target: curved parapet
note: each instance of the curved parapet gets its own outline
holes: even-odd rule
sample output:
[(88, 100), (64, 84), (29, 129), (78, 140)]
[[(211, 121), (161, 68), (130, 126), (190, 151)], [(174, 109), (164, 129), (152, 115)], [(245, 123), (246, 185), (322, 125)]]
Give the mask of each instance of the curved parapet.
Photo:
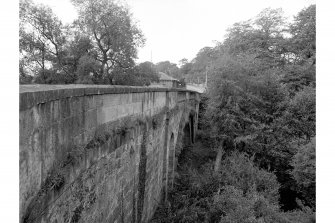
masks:
[(21, 222), (92, 222), (112, 221), (119, 222), (129, 222), (133, 220), (145, 222), (152, 216), (162, 193), (166, 180), (164, 176), (170, 175), (169, 165), (169, 148), (175, 148), (171, 144), (177, 141), (171, 139), (171, 133), (177, 138), (181, 126), (190, 121), (184, 119), (192, 113), (193, 125), (196, 129), (199, 98), (199, 93), (183, 89), (143, 87), (80, 85), (21, 85), (20, 90), (20, 214)]

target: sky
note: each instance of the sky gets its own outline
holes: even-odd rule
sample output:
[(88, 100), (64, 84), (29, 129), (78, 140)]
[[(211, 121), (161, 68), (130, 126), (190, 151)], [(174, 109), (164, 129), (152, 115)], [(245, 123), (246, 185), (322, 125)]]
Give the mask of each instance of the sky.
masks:
[[(193, 58), (201, 47), (210, 45), (212, 40), (222, 40), (226, 29), (235, 22), (247, 19), (256, 15), (264, 8), (269, 6), (276, 7), (282, 7), (286, 14), (291, 15), (295, 14), (304, 7), (314, 3), (314, 1), (293, 0), (285, 1), (275, 1), (271, 0), (263, 1), (255, 0), (242, 2), (237, 0), (222, 1), (204, 0), (203, 4), (211, 6), (204, 7), (200, 19), (198, 14), (191, 11), (192, 6), (187, 9), (183, 9), (189, 20), (182, 20), (176, 17), (180, 14), (174, 12), (172, 4), (177, 1), (169, 0), (168, 9), (161, 12), (158, 18), (152, 19), (155, 10), (153, 2), (164, 2), (160, 0), (133, 0), (128, 3), (132, 4), (134, 15), (141, 23), (140, 25), (147, 38), (147, 46), (140, 50), (139, 56), (141, 61), (150, 60), (150, 49), (153, 49), (153, 61), (171, 60), (177, 62), (182, 57)], [(334, 57), (335, 47), (334, 43), (335, 29), (335, 6), (334, 1), (318, 1), (317, 12), (317, 37), (316, 41), (317, 47), (317, 120), (317, 157), (317, 203), (318, 209), (315, 215), (319, 222), (329, 222), (333, 217), (333, 210), (335, 194), (335, 185), (334, 164), (335, 150), (329, 148), (335, 148), (334, 132), (335, 120), (335, 103), (330, 103), (332, 97), (335, 93)], [(1, 50), (0, 59), (2, 63), (2, 68), (0, 95), (2, 103), (5, 107), (1, 110), (0, 121), (2, 128), (0, 128), (1, 135), (6, 137), (6, 140), (1, 140), (1, 148), (10, 148), (0, 150), (0, 157), (5, 158), (0, 161), (0, 174), (7, 180), (0, 185), (1, 197), (0, 209), (5, 210), (0, 217), (6, 222), (19, 221), (19, 193), (19, 155), (18, 151), (19, 145), (18, 137), (19, 133), (19, 122), (17, 122), (19, 107), (18, 69), (19, 65), (18, 54), (19, 50), (18, 19), (18, 0), (10, 1), (2, 1), (2, 7), (0, 7), (0, 24), (6, 35), (0, 35)], [(183, 38), (186, 42), (181, 39), (176, 42), (172, 42), (162, 34), (162, 39), (156, 39), (150, 34), (155, 31), (154, 26), (155, 22), (170, 30), (170, 17), (174, 17), (182, 25), (187, 23)], [(56, 14), (65, 22), (70, 22), (76, 17), (76, 13), (69, 0), (33, 0), (51, 5)], [(192, 21), (193, 27), (198, 20), (208, 21), (207, 32), (210, 28), (210, 33), (202, 33), (202, 35), (195, 35), (192, 29), (186, 28), (191, 26), (188, 21)], [(186, 2), (192, 5), (189, 1), (180, 0), (177, 2)], [(199, 5), (201, 1), (192, 1)], [(214, 17), (221, 17), (217, 22)], [(165, 14), (170, 15), (163, 20)], [(222, 13), (216, 14), (221, 9)], [(199, 31), (204, 27), (198, 27)], [(209, 7), (211, 11), (207, 12)]]
[[(227, 1), (221, 0), (118, 0), (126, 3), (129, 7), (138, 26), (142, 31), (146, 39), (146, 43), (144, 47), (138, 49), (138, 57), (137, 62), (151, 61), (155, 63), (168, 60), (173, 63), (177, 63), (184, 58), (192, 60), (200, 49), (206, 46), (214, 46), (216, 41), (223, 41), (226, 29), (233, 25), (236, 22), (247, 20), (256, 16), (259, 12), (268, 7), (275, 8), (282, 8), (286, 16), (289, 20), (301, 10), (305, 7), (315, 3), (315, 0), (231, 0)], [(77, 16), (77, 12), (69, 0), (34, 0), (34, 2), (42, 3), (50, 6), (58, 17), (65, 23), (71, 23)]]

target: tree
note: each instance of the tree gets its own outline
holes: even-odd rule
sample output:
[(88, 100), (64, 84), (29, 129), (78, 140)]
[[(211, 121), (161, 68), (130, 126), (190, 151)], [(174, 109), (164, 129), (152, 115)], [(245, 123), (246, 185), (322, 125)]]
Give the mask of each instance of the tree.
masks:
[(115, 84), (120, 85), (126, 85), (143, 86), (147, 86), (154, 82), (158, 82), (159, 80), (158, 73), (155, 69), (153, 64), (152, 63), (147, 61), (148, 62), (144, 62), (137, 65), (129, 71), (125, 73), (123, 73), (115, 74)]
[(212, 56), (213, 48), (209, 47), (202, 47), (204, 48), (200, 49), (196, 56), (193, 60), (192, 62), (194, 63), (192, 71), (199, 72), (203, 72), (205, 71), (207, 66), (208, 66), (208, 63), (212, 60)]
[(315, 89), (311, 87), (305, 87), (303, 90), (298, 92), (289, 102), (287, 110), (283, 116), (283, 125), (286, 125), (287, 127), (288, 134), (292, 136), (297, 139), (301, 139), (309, 141), (313, 137), (315, 136), (316, 132), (316, 126), (315, 122), (316, 118)]
[(114, 1), (104, 0), (72, 0), (72, 1), (78, 10), (79, 18), (77, 22), (80, 26), (83, 32), (87, 34), (93, 43), (97, 53), (97, 60), (101, 63), (99, 75), (101, 79), (106, 78), (113, 84), (114, 81), (113, 76), (116, 72), (124, 72), (130, 69), (134, 66), (134, 60), (137, 56), (137, 52), (136, 48), (144, 43), (144, 39), (140, 30), (132, 20), (129, 10), (123, 6), (118, 4)]
[(170, 61), (164, 61), (156, 63), (155, 68), (158, 72), (162, 72), (167, 74), (177, 79), (180, 79), (180, 71), (178, 67), (175, 63), (171, 63)]
[(315, 140), (315, 136), (306, 144), (302, 145), (297, 148), (297, 152), (294, 156), (292, 163), (293, 168), (292, 172), (291, 172), (298, 185), (300, 194), (301, 192), (306, 204), (311, 207), (315, 210), (315, 200), (316, 190), (315, 192), (316, 183), (315, 178), (316, 180), (315, 162), (316, 156), (315, 145), (316, 147)]
[(181, 75), (185, 75), (190, 73), (193, 67), (193, 64), (191, 63), (186, 63), (184, 64), (180, 67), (180, 69)]
[(225, 150), (231, 150), (232, 143), (238, 132), (242, 130), (237, 120), (238, 109), (237, 105), (240, 99), (239, 94), (241, 93), (241, 89), (232, 81), (226, 80), (222, 80), (218, 84), (214, 86), (210, 92), (210, 99), (206, 113), (207, 119), (210, 123), (211, 128), (211, 132), (210, 134), (214, 141), (214, 145), (217, 149), (216, 162), (215, 160), (214, 170), (217, 172), (221, 163), (222, 156)]
[(217, 45), (216, 47), (204, 47), (200, 49), (196, 56), (191, 62), (187, 63), (186, 63), (180, 68), (181, 74), (186, 78), (184, 79), (188, 82), (199, 83), (205, 83), (207, 71), (211, 68), (212, 64), (213, 61), (218, 58), (218, 54), (220, 53), (220, 49)]
[(179, 61), (179, 65), (180, 67), (186, 64), (187, 62), (188, 64), (188, 59), (184, 58)]
[(294, 21), (290, 26), (289, 33), (290, 31), (291, 36), (286, 42), (287, 54), (289, 57), (288, 66), (285, 67), (282, 81), (288, 88), (292, 97), (299, 91), (301, 91), (304, 87), (309, 86), (315, 87), (316, 71), (315, 62), (316, 64), (316, 46), (315, 42), (316, 38), (316, 31), (315, 27), (316, 21), (316, 9), (315, 5), (312, 5), (298, 13)]
[(180, 71), (181, 76), (184, 76), (190, 72), (192, 68), (192, 63), (191, 63), (185, 58), (184, 58), (179, 61)]
[(25, 68), (26, 64), (25, 66), (26, 61), (25, 60), (21, 58), (19, 61), (19, 83), (22, 84), (30, 84), (32, 82), (33, 78), (33, 76), (28, 74)]
[(283, 16), (282, 15), (283, 13), (281, 9), (273, 9), (267, 8), (260, 12), (255, 19), (242, 22), (236, 23), (229, 29), (223, 46), (224, 50), (236, 56), (243, 57), (251, 57), (253, 61), (257, 63), (260, 71), (266, 70), (270, 68), (275, 68), (282, 67), (285, 62), (283, 56), (286, 52), (284, 34), (286, 27)]
[[(297, 149), (296, 142), (309, 142), (315, 135), (315, 66), (302, 47), (303, 37), (308, 33), (312, 33), (314, 20), (305, 19), (311, 12), (312, 6), (298, 14), (298, 20), (292, 24), (298, 24), (302, 21), (307, 22), (299, 28), (299, 32), (286, 37), (284, 33), (288, 31), (280, 9), (265, 9), (253, 20), (237, 23), (230, 29), (224, 42), (215, 47), (211, 52), (218, 52), (206, 63), (208, 67), (207, 71), (209, 78), (208, 104), (205, 116), (209, 122), (208, 135), (216, 141), (217, 153), (214, 169), (217, 171), (222, 158), (222, 154), (229, 153), (233, 150), (243, 151), (255, 157), (254, 162), (260, 167), (275, 171), (281, 186), (280, 191), (282, 204), (285, 211), (299, 207), (294, 198), (299, 197), (303, 199), (304, 195), (295, 188), (300, 188), (293, 176), (289, 174), (292, 170), (292, 161)], [(313, 42), (313, 35), (305, 41), (309, 47)], [(298, 56), (293, 61), (286, 56), (291, 53)], [(301, 43), (294, 41), (301, 35)], [(311, 28), (308, 32), (302, 28), (301, 27)], [(314, 206), (307, 202), (310, 207)]]
[[(315, 39), (315, 21), (313, 17), (313, 5), (299, 13), (293, 25), (287, 27), (281, 9), (265, 9), (254, 19), (235, 24), (228, 32), (227, 37), (223, 42), (212, 48), (208, 47), (201, 49), (192, 63), (192, 69), (184, 76), (201, 77), (206, 73), (210, 78), (207, 94), (208, 99), (202, 101), (200, 108), (206, 111), (198, 115), (202, 130), (201, 139), (205, 139), (210, 153), (214, 150), (216, 154), (204, 168), (192, 169), (186, 179), (191, 188), (185, 189), (185, 184), (179, 185), (182, 192), (173, 192), (171, 202), (167, 208), (169, 212), (165, 222), (253, 222), (315, 222), (315, 65), (312, 60), (315, 53), (313, 46)], [(186, 61), (182, 61), (181, 74), (186, 65)], [(187, 174), (181, 173), (183, 179)]]
[(98, 76), (99, 70), (100, 65), (97, 60), (96, 60), (88, 55), (84, 55), (82, 56), (81, 56), (78, 62), (78, 67), (76, 71), (77, 76), (78, 78), (76, 82), (76, 83), (85, 84), (93, 84), (97, 81), (95, 80)]
[[(128, 9), (115, 1), (105, 0), (74, 0), (72, 1), (77, 8), (79, 13), (79, 18), (70, 25), (64, 26), (61, 22), (54, 14), (50, 8), (41, 4), (35, 4), (30, 0), (20, 0), (20, 22), (19, 31), (20, 37), (19, 41), (20, 47), (20, 83), (30, 83), (33, 75), (34, 82), (38, 83), (53, 84), (85, 83), (104, 84), (115, 84), (121, 80), (127, 80), (133, 83), (140, 83), (139, 77), (133, 81), (130, 79), (135, 77), (134, 75), (135, 59), (137, 55), (137, 47), (144, 43), (144, 38), (141, 32), (133, 21), (130, 13)], [(126, 79), (119, 76), (122, 75), (127, 75)], [(124, 85), (128, 82), (121, 81)]]
[(286, 87), (290, 93), (290, 96), (294, 98), (295, 94), (302, 90), (306, 87), (309, 86), (315, 88), (316, 82), (316, 72), (315, 65), (303, 64), (302, 65), (298, 64), (288, 64), (288, 65), (284, 67), (282, 72), (283, 74), (281, 81)]
[(51, 64), (55, 73), (64, 73), (67, 75), (71, 75), (66, 68), (63, 61), (64, 55), (64, 47), (66, 42), (66, 38), (63, 31), (64, 28), (61, 22), (53, 13), (50, 7), (42, 5), (37, 5), (29, 0), (20, 1), (20, 49), (23, 59), (29, 62), (37, 65), (40, 69), (31, 69), (36, 74), (40, 74), (42, 81), (46, 80), (45, 71)]
[(292, 51), (296, 56), (298, 61), (301, 61), (302, 63), (307, 62), (312, 65), (315, 64), (316, 48), (316, 42), (315, 44), (316, 36), (316, 5), (312, 5), (298, 13), (293, 23), (290, 27), (290, 33), (292, 34), (291, 43), (291, 47)]
[(254, 23), (258, 26), (258, 29), (264, 33), (269, 38), (270, 36), (274, 37), (278, 35), (281, 35), (285, 24), (283, 16), (283, 12), (281, 8), (275, 9), (267, 8), (263, 10), (257, 15), (257, 16)]
[[(197, 169), (193, 169), (189, 167), (192, 162), (199, 163), (197, 159), (186, 162), (180, 172), (182, 176), (176, 179), (177, 182), (174, 188), (169, 194), (169, 198), (168, 203), (159, 207), (151, 222), (218, 222), (241, 223), (283, 222), (288, 223), (294, 222), (305, 223), (310, 223), (315, 222), (314, 213), (306, 208), (303, 211), (297, 210), (290, 212), (283, 212), (280, 208), (278, 200), (279, 195), (278, 191), (280, 186), (276, 178), (275, 174), (260, 168), (255, 165), (253, 158), (244, 153), (233, 152), (231, 155), (225, 157), (220, 165), (220, 171), (214, 172), (210, 165), (207, 163)], [(198, 157), (203, 159), (203, 153)]]
[(70, 42), (69, 40), (69, 42), (66, 49), (65, 63), (69, 66), (69, 70), (73, 73), (77, 72), (77, 77), (81, 75), (78, 72), (80, 59), (83, 57), (89, 57), (92, 59), (96, 60), (96, 54), (98, 54), (94, 50), (93, 44), (89, 37), (84, 34), (76, 33), (75, 32), (74, 37)]
[(147, 61), (142, 63), (141, 63), (136, 66), (135, 65), (134, 72), (135, 76), (141, 80), (141, 85), (145, 85), (147, 86), (154, 82), (159, 82), (158, 72), (156, 70), (153, 63)]

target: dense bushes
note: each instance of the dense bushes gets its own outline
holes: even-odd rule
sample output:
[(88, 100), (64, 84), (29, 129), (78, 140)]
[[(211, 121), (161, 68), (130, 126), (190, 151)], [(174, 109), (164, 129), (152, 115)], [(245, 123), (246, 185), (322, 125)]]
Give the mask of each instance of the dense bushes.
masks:
[[(313, 196), (314, 192), (304, 193), (300, 183), (293, 169), (297, 169), (297, 150), (311, 155), (307, 158), (304, 154), (304, 162), (309, 164), (308, 171), (315, 169), (315, 155), (303, 145), (307, 145), (316, 134), (315, 127), (315, 5), (312, 5), (300, 12), (286, 30), (283, 26), (285, 25), (281, 9), (264, 9), (256, 18), (235, 24), (229, 29), (225, 40), (209, 51), (210, 56), (209, 68), (206, 72), (209, 78), (208, 98), (204, 118), (201, 122), (202, 126), (209, 126), (205, 132), (210, 132), (209, 136), (217, 149), (217, 161), (221, 157), (222, 151), (240, 151), (254, 157), (254, 163), (260, 168), (273, 171), (280, 185), (279, 191), (282, 210), (290, 210), (300, 207), (295, 198), (299, 199), (315, 211), (315, 203), (309, 195)], [(311, 181), (314, 176), (309, 174), (310, 179), (304, 181)], [(291, 35), (284, 35), (287, 30)], [(309, 190), (316, 190), (312, 186)], [(292, 170), (296, 176), (291, 175)]]
[(179, 171), (179, 177), (173, 190), (169, 192), (169, 198), (167, 203), (161, 205), (153, 218), (152, 222), (200, 222), (247, 223), (280, 222), (295, 223), (300, 222), (302, 223), (313, 222), (313, 212), (309, 209), (305, 207), (301, 210), (297, 210), (289, 212), (282, 212), (278, 203), (279, 194), (278, 190), (280, 186), (274, 174), (265, 170), (259, 168), (254, 164), (253, 158), (249, 158), (245, 153), (234, 152), (230, 155), (225, 157), (222, 161), (219, 172), (214, 172), (212, 162), (207, 163), (198, 169), (188, 163), (184, 164)]
[(294, 156), (292, 163), (293, 169), (292, 174), (298, 186), (298, 191), (302, 194), (302, 198), (305, 202), (305, 203), (312, 207), (315, 207), (316, 191), (316, 168), (315, 161), (316, 157), (315, 144), (315, 137), (308, 144), (302, 145), (297, 148), (297, 152)]
[(185, 60), (181, 69), (186, 72), (186, 78), (193, 79), (208, 77), (208, 87), (206, 96), (202, 97), (199, 114), (200, 134), (198, 138), (203, 144), (205, 150), (216, 151), (215, 165), (213, 165), (213, 157), (199, 169), (191, 166), (183, 169), (179, 172), (180, 177), (175, 188), (170, 193), (169, 202), (160, 208), (154, 222), (243, 222), (247, 223), (280, 222), (315, 222), (315, 62), (315, 4), (301, 11), (290, 25), (285, 25), (282, 9), (265, 9), (253, 19), (235, 24), (228, 30), (225, 40), (214, 47), (204, 47), (190, 63)]

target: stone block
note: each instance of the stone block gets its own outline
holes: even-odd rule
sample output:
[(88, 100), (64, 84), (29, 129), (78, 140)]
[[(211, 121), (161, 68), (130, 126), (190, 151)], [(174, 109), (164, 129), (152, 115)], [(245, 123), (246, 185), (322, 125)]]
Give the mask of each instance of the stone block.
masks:
[(117, 114), (118, 112), (118, 118), (122, 118), (127, 116), (128, 115), (127, 112), (127, 105), (125, 104), (121, 104), (123, 105), (119, 105), (117, 108), (118, 110)]
[(119, 101), (119, 95), (113, 94), (106, 94), (108, 95), (104, 95), (102, 96), (103, 104), (104, 107), (109, 107), (118, 105)]
[[(143, 126), (138, 125), (128, 133), (124, 135), (117, 134), (113, 129), (122, 118), (134, 115), (144, 115), (152, 116), (159, 113), (166, 104), (168, 94), (170, 103), (170, 108), (173, 108), (180, 96), (185, 96), (186, 92), (172, 89), (169, 93), (163, 88), (159, 88), (103, 86), (84, 86), (80, 87), (75, 86), (48, 86), (49, 92), (20, 94), (20, 134), (20, 208), (25, 206), (24, 202), (35, 195), (39, 189), (40, 185), (52, 163), (56, 160), (60, 160), (73, 146), (85, 146), (94, 136), (96, 131), (109, 131), (112, 136), (105, 144), (87, 151), (86, 158), (80, 160), (78, 166), (72, 167), (66, 173), (67, 179), (75, 180), (79, 174), (83, 174), (81, 181), (83, 189), (89, 188), (83, 199), (91, 193), (90, 189), (94, 188), (98, 201), (88, 204), (93, 206), (83, 212), (85, 216), (81, 218), (81, 222), (92, 222), (121, 221), (120, 208), (121, 197), (123, 201), (123, 222), (130, 222), (132, 218), (132, 212), (133, 192), (138, 198), (138, 179), (140, 156), (140, 150), (143, 133)], [(164, 120), (155, 131), (150, 130), (147, 145), (146, 183), (143, 213), (143, 219), (148, 220), (153, 213), (157, 205), (156, 200), (160, 199), (163, 175), (163, 166), (164, 126)], [(64, 216), (66, 211), (75, 209), (73, 195), (80, 184), (75, 183), (76, 187), (72, 188), (59, 198), (59, 203), (53, 203), (45, 217), (45, 221), (56, 220), (60, 222), (65, 219), (57, 219), (55, 213), (57, 209), (57, 216)], [(171, 113), (169, 131), (173, 130), (177, 137), (178, 128), (181, 114), (187, 111), (183, 110), (177, 113)], [(197, 101), (193, 104), (187, 104), (188, 108), (197, 106)], [(68, 208), (64, 205), (60, 208), (58, 204), (69, 204)], [(47, 97), (54, 101), (45, 101)], [(29, 102), (22, 102), (25, 97)], [(37, 107), (33, 105), (39, 101)], [(52, 193), (51, 197), (57, 195)], [(133, 151), (131, 156), (131, 146)]]
[(85, 129), (88, 130), (94, 128), (98, 127), (97, 126), (98, 121), (97, 118), (97, 109), (93, 109), (89, 110), (84, 113), (85, 115)]
[(142, 107), (142, 103), (141, 102), (137, 102), (132, 104), (133, 114), (137, 115), (141, 114)]
[(33, 106), (33, 97), (27, 92), (25, 93), (20, 93), (19, 103), (19, 107), (20, 111), (23, 111), (28, 109)]
[(57, 122), (60, 118), (60, 114), (59, 109), (60, 111), (60, 105), (59, 101), (53, 101), (49, 103), (52, 104), (51, 111), (50, 110), (51, 118), (51, 122)]
[(130, 95), (132, 94), (127, 93), (126, 94), (122, 94), (120, 95), (121, 97), (120, 104), (127, 104), (131, 102), (130, 99)]
[(118, 115), (118, 111), (117, 107), (103, 107), (100, 109), (98, 109), (102, 112), (98, 114), (99, 120), (99, 124), (107, 123), (113, 121), (117, 119)]
[(62, 99), (58, 102), (60, 102), (59, 106), (60, 118), (64, 119), (70, 116), (71, 116), (71, 112), (70, 107), (69, 100), (65, 98), (66, 99)]
[(101, 95), (93, 95), (93, 99), (95, 104), (94, 107), (96, 108), (104, 106), (103, 105), (103, 96)]
[(27, 143), (28, 138), (31, 134), (33, 129), (36, 128), (35, 123), (33, 119), (33, 110), (31, 109), (28, 110), (20, 111), (19, 116), (19, 131), (20, 145), (23, 145), (26, 141)]

